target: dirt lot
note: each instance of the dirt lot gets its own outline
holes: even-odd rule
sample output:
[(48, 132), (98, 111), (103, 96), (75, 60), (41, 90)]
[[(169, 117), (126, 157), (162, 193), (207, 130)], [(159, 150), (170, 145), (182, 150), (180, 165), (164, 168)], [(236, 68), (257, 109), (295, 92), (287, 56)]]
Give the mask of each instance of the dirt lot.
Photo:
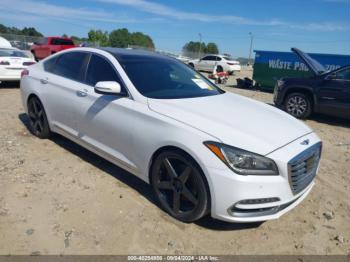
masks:
[[(280, 219), (259, 224), (230, 224), (206, 218), (194, 224), (186, 224), (176, 221), (163, 212), (154, 201), (149, 186), (126, 172), (62, 137), (56, 136), (49, 140), (41, 140), (31, 136), (26, 127), (27, 119), (23, 112), (17, 85), (11, 88), (7, 86), (0, 87), (0, 254), (218, 254), (350, 254), (350, 122), (326, 117), (317, 116), (305, 122), (317, 132), (324, 142), (324, 148), (320, 171), (317, 178), (317, 183), (312, 192), (303, 203)], [(224, 89), (268, 103), (272, 103), (272, 94), (268, 93), (234, 88), (232, 80)], [(245, 76), (252, 72), (243, 72)]]

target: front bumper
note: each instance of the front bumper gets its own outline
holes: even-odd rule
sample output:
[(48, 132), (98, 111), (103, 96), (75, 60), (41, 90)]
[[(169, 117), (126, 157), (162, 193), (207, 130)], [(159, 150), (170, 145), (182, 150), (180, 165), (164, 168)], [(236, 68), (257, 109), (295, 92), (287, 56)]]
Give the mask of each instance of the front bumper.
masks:
[[(313, 132), (269, 154), (268, 157), (274, 160), (278, 166), (280, 175), (276, 176), (245, 176), (239, 175), (228, 169), (220, 169), (210, 168), (206, 170), (210, 173), (210, 185), (212, 201), (211, 212), (212, 217), (222, 220), (232, 222), (251, 222), (264, 221), (278, 218), (292, 209), (300, 203), (310, 192), (315, 183), (312, 181), (297, 194), (293, 193), (289, 180), (288, 169), (288, 162), (303, 151), (320, 142), (319, 138)], [(300, 145), (306, 139), (310, 140), (309, 146)]]

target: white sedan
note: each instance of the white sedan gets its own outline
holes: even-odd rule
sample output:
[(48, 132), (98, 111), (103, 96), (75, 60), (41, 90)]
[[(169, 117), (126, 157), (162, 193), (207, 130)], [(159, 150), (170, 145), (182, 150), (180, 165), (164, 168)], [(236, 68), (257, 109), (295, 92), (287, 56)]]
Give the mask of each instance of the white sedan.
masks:
[(3, 81), (19, 81), (21, 77), (21, 72), (25, 69), (30, 65), (34, 64), (35, 62), (34, 58), (29, 54), (24, 51), (13, 48), (0, 48), (0, 84), (2, 80)]
[(230, 57), (222, 55), (207, 55), (200, 59), (190, 60), (188, 63), (189, 65), (199, 71), (202, 71), (213, 72), (216, 68), (218, 72), (227, 72), (231, 74), (235, 72), (236, 71), (241, 71), (241, 67), (239, 61), (234, 60)]
[(212, 83), (181, 62), (169, 57), (138, 50), (115, 49), (76, 48), (55, 54), (24, 71), (21, 81), (21, 93), (24, 107), (27, 112), (32, 133), (40, 138), (48, 138), (51, 132), (59, 133), (130, 172), (151, 185), (162, 208), (175, 218), (187, 222), (195, 221), (208, 214), (215, 218), (233, 222), (253, 222), (278, 218), (301, 202), (311, 191), (318, 168), (321, 151), (321, 141), (311, 129), (295, 118), (271, 106), (221, 90)]

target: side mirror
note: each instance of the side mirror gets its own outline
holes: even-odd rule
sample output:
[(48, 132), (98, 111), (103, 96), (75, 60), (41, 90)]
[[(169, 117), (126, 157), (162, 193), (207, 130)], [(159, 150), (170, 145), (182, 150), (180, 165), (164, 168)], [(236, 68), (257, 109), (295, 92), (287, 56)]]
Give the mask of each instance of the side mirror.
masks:
[(325, 78), (325, 80), (332, 80), (337, 79), (337, 77), (336, 73), (330, 73), (332, 74), (328, 74)]
[(99, 94), (120, 94), (121, 92), (121, 87), (119, 83), (114, 81), (99, 81), (101, 82), (97, 82), (94, 88), (95, 92)]

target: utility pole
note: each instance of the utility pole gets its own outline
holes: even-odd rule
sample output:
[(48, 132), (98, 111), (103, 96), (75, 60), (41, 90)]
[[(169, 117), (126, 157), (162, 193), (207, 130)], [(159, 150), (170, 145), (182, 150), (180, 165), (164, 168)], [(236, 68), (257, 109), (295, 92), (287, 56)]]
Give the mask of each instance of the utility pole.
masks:
[(250, 66), (251, 58), (252, 48), (253, 44), (253, 40), (254, 36), (253, 36), (252, 32), (249, 32), (250, 38), (250, 42), (249, 57), (248, 62)]
[(201, 56), (201, 49), (202, 39), (202, 35), (203, 34), (199, 33), (199, 38), (200, 40), (199, 44), (200, 42), (199, 47), (199, 52), (198, 56), (200, 57), (198, 57), (200, 60)]

